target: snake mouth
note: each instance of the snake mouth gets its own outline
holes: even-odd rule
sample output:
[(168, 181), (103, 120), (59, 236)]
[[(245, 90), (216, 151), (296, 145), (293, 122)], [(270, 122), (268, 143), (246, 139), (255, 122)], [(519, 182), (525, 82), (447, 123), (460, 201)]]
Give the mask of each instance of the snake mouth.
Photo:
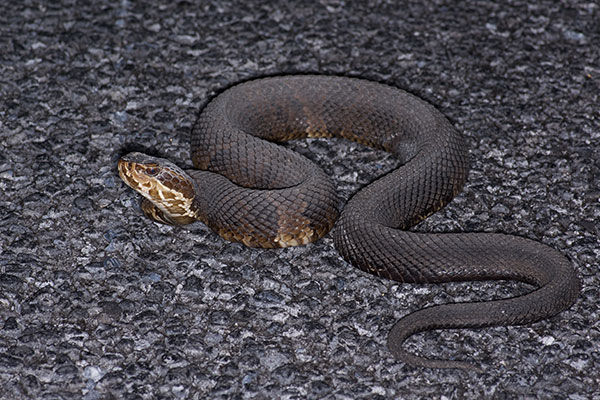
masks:
[(118, 169), (119, 175), (124, 182), (135, 190), (138, 191), (137, 185), (137, 181), (133, 175), (133, 164), (127, 160), (123, 158), (118, 160)]

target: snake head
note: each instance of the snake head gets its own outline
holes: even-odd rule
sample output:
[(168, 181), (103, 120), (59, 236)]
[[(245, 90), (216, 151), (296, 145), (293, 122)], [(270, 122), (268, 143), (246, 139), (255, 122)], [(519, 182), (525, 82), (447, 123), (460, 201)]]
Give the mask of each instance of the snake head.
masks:
[(151, 156), (141, 153), (134, 152), (121, 157), (118, 162), (119, 175), (126, 184), (143, 196), (145, 200), (142, 204), (142, 209), (147, 216), (156, 221), (173, 225), (190, 223), (196, 221), (196, 208), (194, 203), (195, 191), (195, 183), (189, 175), (175, 164), (166, 159)]

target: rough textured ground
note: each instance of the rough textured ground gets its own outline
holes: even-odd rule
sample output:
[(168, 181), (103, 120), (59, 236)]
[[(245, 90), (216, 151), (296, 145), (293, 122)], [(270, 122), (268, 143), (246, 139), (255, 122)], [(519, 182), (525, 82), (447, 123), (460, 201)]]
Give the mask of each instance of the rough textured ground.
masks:
[[(396, 398), (600, 399), (599, 309), (600, 127), (600, 9), (595, 1), (480, 2), (422, 1), (398, 5), (385, 1), (343, 2), (201, 1), (7, 1), (0, 4), (0, 398), (72, 399), (227, 398), (335, 399)], [(184, 228), (160, 226), (141, 217), (137, 196), (117, 177), (116, 160), (125, 149), (142, 145), (189, 166), (189, 129), (200, 106), (217, 91), (251, 77), (295, 71), (333, 73), (364, 77), (400, 86), (434, 103), (467, 136), (472, 148), (472, 172), (465, 191), (446, 208), (416, 229), (442, 231), (501, 231), (537, 239), (567, 254), (585, 283), (577, 305), (553, 318), (530, 326), (435, 332), (414, 336), (407, 345), (423, 354), (477, 360), (484, 373), (414, 369), (392, 359), (385, 345), (388, 330), (403, 314), (436, 303), (496, 298), (521, 293), (525, 286), (497, 282), (438, 285), (400, 285), (364, 274), (340, 260), (329, 237), (310, 246), (281, 250), (256, 250), (223, 241), (198, 223)], [(291, 144), (318, 162), (337, 182), (342, 200), (394, 165), (387, 156), (346, 142), (313, 140)]]

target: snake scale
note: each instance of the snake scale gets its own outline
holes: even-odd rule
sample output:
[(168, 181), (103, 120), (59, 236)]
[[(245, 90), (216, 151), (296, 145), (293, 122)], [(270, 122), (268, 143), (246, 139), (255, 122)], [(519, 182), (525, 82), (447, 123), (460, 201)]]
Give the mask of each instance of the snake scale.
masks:
[[(253, 80), (233, 86), (210, 101), (200, 114), (191, 135), (191, 152), (194, 169), (184, 171), (169, 161), (139, 153), (130, 153), (119, 160), (119, 174), (125, 182), (144, 196), (142, 208), (147, 216), (162, 223), (183, 224), (200, 220), (224, 238), (253, 247), (282, 247), (306, 244), (323, 237), (337, 222), (333, 235), (335, 247), (344, 259), (358, 268), (381, 277), (409, 283), (435, 283), (478, 280), (514, 280), (533, 285), (533, 290), (522, 296), (492, 301), (444, 304), (421, 309), (402, 318), (392, 327), (387, 344), (397, 359), (416, 366), (440, 368), (475, 368), (465, 361), (430, 359), (403, 350), (403, 342), (413, 334), (427, 330), (525, 324), (549, 317), (571, 306), (579, 295), (580, 281), (566, 257), (549, 247), (525, 238), (493, 233), (425, 233), (409, 231), (411, 227), (447, 204), (462, 188), (468, 175), (468, 149), (462, 137), (444, 116), (431, 105), (398, 88), (362, 79), (314, 75), (290, 75)], [(338, 217), (336, 189), (329, 177), (310, 160), (276, 142), (307, 137), (341, 137), (392, 153), (402, 165), (353, 195)]]

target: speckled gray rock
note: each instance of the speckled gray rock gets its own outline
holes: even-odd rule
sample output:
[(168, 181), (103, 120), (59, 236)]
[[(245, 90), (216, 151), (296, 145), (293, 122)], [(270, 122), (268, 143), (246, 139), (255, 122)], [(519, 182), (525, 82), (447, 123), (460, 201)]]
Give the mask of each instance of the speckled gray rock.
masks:
[[(402, 5), (381, 1), (357, 2), (323, 1), (315, 3), (258, 1), (156, 2), (144, 1), (44, 2), (8, 0), (0, 9), (0, 398), (78, 399), (221, 398), (341, 399), (428, 398), (599, 398), (600, 354), (599, 310), (600, 130), (599, 6), (592, 1), (515, 1), (508, 3), (428, 1)], [(388, 330), (401, 315), (434, 303), (487, 299), (513, 295), (527, 289), (521, 285), (495, 282), (437, 285), (400, 285), (366, 275), (340, 260), (329, 236), (310, 246), (281, 250), (258, 250), (227, 243), (198, 223), (184, 228), (162, 227), (142, 217), (137, 196), (118, 179), (115, 162), (125, 150), (145, 148), (189, 167), (188, 138), (197, 111), (217, 91), (251, 77), (298, 71), (347, 74), (386, 82), (406, 89), (436, 104), (468, 138), (472, 148), (472, 171), (466, 189), (448, 207), (416, 228), (431, 231), (503, 231), (539, 240), (564, 252), (574, 263), (585, 285), (576, 306), (549, 320), (523, 327), (431, 332), (413, 337), (406, 345), (421, 354), (476, 360), (485, 373), (412, 369), (392, 359), (385, 346)], [(308, 140), (290, 145), (319, 163), (337, 182), (342, 204), (355, 190), (396, 165), (390, 156), (344, 141)]]

